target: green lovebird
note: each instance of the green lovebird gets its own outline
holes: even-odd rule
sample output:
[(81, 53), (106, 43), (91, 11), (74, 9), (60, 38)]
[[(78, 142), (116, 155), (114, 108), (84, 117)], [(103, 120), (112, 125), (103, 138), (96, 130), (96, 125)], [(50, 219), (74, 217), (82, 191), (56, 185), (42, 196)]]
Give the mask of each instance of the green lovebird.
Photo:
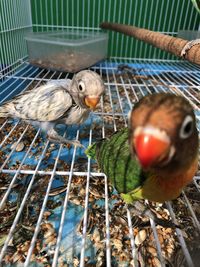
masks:
[(183, 97), (167, 93), (160, 93), (156, 94), (148, 95), (138, 102), (131, 111), (130, 118), (129, 128), (125, 128), (115, 133), (108, 139), (103, 139), (89, 146), (85, 152), (91, 158), (96, 160), (101, 171), (105, 173), (113, 185), (126, 203), (131, 203), (136, 200), (141, 199), (147, 199), (151, 201), (161, 202), (174, 199), (178, 197), (185, 186), (192, 181), (198, 166), (198, 132), (196, 126), (195, 117), (193, 109), (189, 102)]

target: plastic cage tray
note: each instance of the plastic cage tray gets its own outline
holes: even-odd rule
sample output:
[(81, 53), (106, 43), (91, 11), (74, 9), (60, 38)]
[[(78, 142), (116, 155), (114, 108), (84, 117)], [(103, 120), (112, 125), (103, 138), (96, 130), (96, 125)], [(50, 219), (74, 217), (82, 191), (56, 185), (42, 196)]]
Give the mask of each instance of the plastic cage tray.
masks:
[[(0, 228), (0, 244), (1, 248), (0, 261), (6, 266), (158, 266), (194, 266), (199, 261), (199, 245), (198, 236), (200, 229), (200, 198), (199, 173), (195, 176), (192, 184), (188, 186), (177, 200), (160, 205), (153, 203), (143, 202), (150, 207), (158, 217), (164, 220), (171, 220), (182, 228), (163, 227), (155, 224), (154, 220), (145, 216), (137, 216), (123, 203), (113, 188), (109, 185), (108, 178), (102, 173), (98, 172), (96, 164), (85, 156), (84, 149), (71, 147), (50, 143), (41, 131), (21, 121), (12, 119), (2, 119), (0, 127), (0, 208), (0, 215), (1, 219)], [(198, 129), (200, 129), (200, 68), (185, 62), (121, 61), (112, 60), (104, 62), (91, 68), (102, 76), (106, 86), (106, 93), (102, 98), (99, 107), (82, 126), (59, 127), (59, 132), (72, 139), (76, 138), (86, 147), (97, 139), (107, 137), (120, 128), (127, 126), (127, 115), (132, 106), (144, 95), (159, 92), (169, 92), (182, 95), (188, 99), (194, 107), (197, 119)], [(12, 74), (8, 72), (2, 76), (0, 87), (0, 104), (22, 91), (37, 87), (51, 79), (72, 78), (72, 74), (44, 70), (30, 65), (25, 62)], [(16, 152), (15, 148), (20, 143), (23, 147), (22, 151)]]
[(33, 65), (43, 68), (59, 71), (70, 72), (77, 72), (81, 70), (89, 67), (100, 61), (105, 58), (107, 54), (108, 36), (106, 33), (99, 32), (97, 33), (85, 31), (68, 31), (63, 31), (44, 32), (36, 33), (32, 33), (26, 36), (27, 45), (29, 57), (29, 62)]

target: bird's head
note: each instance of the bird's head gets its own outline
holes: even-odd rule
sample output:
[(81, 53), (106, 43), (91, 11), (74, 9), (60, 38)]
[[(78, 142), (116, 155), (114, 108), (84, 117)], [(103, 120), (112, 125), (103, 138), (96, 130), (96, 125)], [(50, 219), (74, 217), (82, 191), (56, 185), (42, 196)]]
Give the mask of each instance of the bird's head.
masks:
[(190, 104), (185, 98), (171, 94), (160, 93), (146, 96), (138, 103), (134, 107), (130, 115), (130, 140), (131, 150), (134, 155), (136, 155), (142, 167), (148, 170), (156, 169), (161, 171), (167, 169), (170, 171), (182, 168), (187, 168), (198, 152), (198, 134), (196, 126), (195, 117), (192, 106)]
[(105, 88), (104, 84), (100, 76), (95, 72), (88, 70), (83, 70), (73, 76), (71, 89), (74, 97), (75, 102), (80, 106), (84, 108), (93, 109), (91, 110), (95, 109), (100, 100), (101, 95), (105, 92)]

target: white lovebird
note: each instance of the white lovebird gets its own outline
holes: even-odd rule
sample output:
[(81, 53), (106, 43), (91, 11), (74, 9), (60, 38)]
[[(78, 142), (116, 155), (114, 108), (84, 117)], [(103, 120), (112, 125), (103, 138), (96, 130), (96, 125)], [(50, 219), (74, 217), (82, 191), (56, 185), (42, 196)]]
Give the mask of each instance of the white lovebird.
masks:
[(58, 124), (67, 124), (65, 125), (79, 124), (83, 123), (88, 117), (91, 110), (95, 108), (99, 101), (101, 96), (104, 92), (105, 88), (104, 84), (100, 76), (95, 72), (88, 70), (83, 70), (73, 76), (73, 79), (52, 80), (46, 84), (32, 90), (23, 92), (1, 106), (0, 107), (0, 117), (8, 117), (19, 118), (39, 127), (47, 133), (49, 140), (60, 143), (66, 143), (81, 146), (79, 142), (74, 140), (68, 140), (61, 136), (56, 132), (55, 127)]

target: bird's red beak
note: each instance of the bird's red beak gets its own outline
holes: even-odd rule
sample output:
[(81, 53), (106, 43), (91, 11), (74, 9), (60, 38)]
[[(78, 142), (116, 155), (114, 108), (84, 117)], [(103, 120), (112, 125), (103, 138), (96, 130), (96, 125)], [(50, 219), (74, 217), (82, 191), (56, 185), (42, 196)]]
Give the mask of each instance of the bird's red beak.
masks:
[(139, 127), (139, 131), (135, 131), (133, 142), (134, 142), (135, 150), (139, 161), (143, 168), (148, 168), (150, 167), (156, 162), (163, 159), (168, 153), (170, 149), (170, 141), (166, 133), (161, 132), (160, 133), (158, 129), (150, 128), (147, 129)]
[(97, 104), (99, 103), (100, 97), (94, 97), (86, 96), (85, 98), (85, 102), (86, 106), (92, 109), (95, 109)]

